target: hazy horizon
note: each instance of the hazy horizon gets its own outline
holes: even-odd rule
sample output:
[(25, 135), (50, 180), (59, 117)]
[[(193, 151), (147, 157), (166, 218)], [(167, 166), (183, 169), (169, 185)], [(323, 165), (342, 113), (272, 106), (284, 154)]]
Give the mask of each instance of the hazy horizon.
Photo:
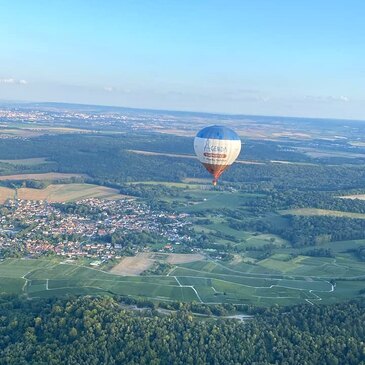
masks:
[(48, 104), (69, 105), (91, 107), (95, 107), (123, 109), (157, 112), (183, 113), (216, 115), (238, 117), (252, 117), (275, 118), (300, 119), (307, 120), (339, 121), (360, 122), (365, 122), (365, 119), (341, 118), (320, 117), (312, 116), (285, 115), (269, 114), (249, 114), (239, 113), (219, 112), (215, 112), (200, 110), (185, 110), (154, 108), (133, 107), (121, 105), (96, 104), (84, 103), (71, 102), (53, 101), (47, 101), (15, 100), (10, 100), (0, 99), (0, 105), (7, 105), (38, 104)]

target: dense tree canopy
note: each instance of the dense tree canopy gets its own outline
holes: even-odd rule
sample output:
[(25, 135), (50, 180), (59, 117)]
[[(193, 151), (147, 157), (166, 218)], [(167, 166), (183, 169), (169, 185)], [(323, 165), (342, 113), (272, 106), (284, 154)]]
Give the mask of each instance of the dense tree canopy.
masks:
[[(43, 157), (47, 159), (47, 163), (31, 166), (17, 166), (16, 170), (10, 163), (0, 163), (0, 174), (9, 174), (17, 172), (40, 172), (51, 171), (79, 173), (88, 174), (91, 178), (110, 183), (153, 180), (164, 181), (180, 181), (186, 177), (207, 177), (206, 172), (195, 159), (179, 158), (162, 155), (165, 153), (180, 154), (178, 153), (193, 154), (193, 138), (163, 135), (155, 133), (131, 133), (127, 135), (89, 134), (59, 135), (55, 136), (47, 135), (25, 140), (0, 140), (0, 159), (19, 159), (33, 157)], [(344, 164), (335, 166), (325, 165), (322, 160), (316, 161), (320, 164), (291, 164), (269, 163), (272, 159), (296, 161), (313, 161), (304, 154), (289, 148), (282, 148), (279, 143), (270, 141), (252, 141), (247, 141), (241, 158), (248, 159), (265, 160), (265, 164), (251, 165), (235, 164), (225, 175), (224, 180), (243, 185), (247, 188), (252, 188), (256, 190), (275, 189), (297, 189), (303, 191), (346, 189), (363, 188), (365, 181), (365, 174), (362, 166)], [(157, 156), (134, 153), (133, 150), (154, 151), (163, 154)]]
[(162, 316), (154, 312), (129, 311), (122, 308), (117, 300), (110, 298), (95, 298), (85, 297), (78, 299), (21, 301), (17, 298), (4, 298), (0, 306), (0, 364), (171, 364), (328, 364), (365, 364), (365, 304), (359, 301), (328, 306), (317, 306), (305, 305), (284, 309), (273, 307), (255, 315), (254, 319), (244, 323), (234, 320), (203, 320), (195, 318), (190, 312), (179, 311), (171, 315)]

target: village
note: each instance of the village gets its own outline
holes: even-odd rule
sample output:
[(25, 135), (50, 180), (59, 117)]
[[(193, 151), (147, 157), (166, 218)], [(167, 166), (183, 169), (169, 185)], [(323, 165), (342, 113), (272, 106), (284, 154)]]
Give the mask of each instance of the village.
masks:
[[(69, 259), (80, 258), (84, 257), (94, 259), (101, 263), (120, 257), (125, 246), (123, 238), (134, 234), (138, 235), (144, 233), (144, 237), (153, 237), (153, 244), (157, 242), (155, 249), (161, 252), (174, 252), (176, 247), (192, 240), (189, 234), (190, 225), (186, 214), (175, 214), (152, 211), (146, 204), (132, 199), (106, 200), (94, 198), (90, 198), (71, 203), (50, 203), (46, 201), (10, 200), (3, 206), (0, 221), (0, 249), (4, 250), (17, 251), (19, 255), (30, 257), (38, 257), (42, 255), (55, 255)], [(150, 249), (144, 240), (140, 245), (134, 241), (132, 245), (128, 244), (129, 254)]]
[(116, 111), (75, 111), (65, 105), (64, 107), (56, 110), (39, 110), (39, 107), (19, 108), (14, 108), (10, 106), (0, 106), (0, 128), (2, 133), (0, 133), (0, 139), (15, 138), (28, 138), (23, 135), (18, 135), (13, 133), (9, 133), (10, 127), (13, 123), (20, 123), (21, 127), (36, 133), (43, 133), (46, 129), (48, 133), (56, 133), (65, 132), (64, 128), (73, 128), (73, 132), (78, 133), (92, 133), (101, 129), (126, 130), (132, 130), (136, 131), (143, 130), (159, 130), (165, 128), (167, 124), (170, 128), (178, 122), (178, 118), (164, 115), (165, 114), (152, 115), (141, 112), (137, 112), (131, 113), (124, 110)]

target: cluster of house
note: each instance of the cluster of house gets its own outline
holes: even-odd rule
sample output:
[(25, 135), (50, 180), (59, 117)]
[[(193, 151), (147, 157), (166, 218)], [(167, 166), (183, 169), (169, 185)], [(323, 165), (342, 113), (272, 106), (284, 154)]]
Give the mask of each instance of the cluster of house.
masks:
[(6, 108), (2, 109), (0, 107), (0, 116), (1, 120), (8, 121), (22, 121), (26, 120), (32, 122), (40, 121), (51, 120), (51, 119), (46, 112), (35, 110), (30, 111), (28, 110), (10, 109)]
[(91, 198), (76, 202), (70, 205), (66, 203), (51, 204), (45, 201), (9, 200), (3, 209), (3, 213), (0, 218), (0, 247), (17, 248), (26, 254), (33, 256), (51, 253), (71, 258), (80, 257), (87, 257), (105, 260), (116, 258), (120, 255), (120, 249), (112, 241), (111, 237), (116, 232), (121, 235), (133, 232), (147, 232), (159, 235), (169, 251), (173, 250), (173, 245), (191, 240), (189, 233), (189, 222), (186, 214), (175, 214), (153, 211), (145, 204), (132, 199), (106, 200)]
[(32, 122), (64, 122), (68, 122), (76, 120), (102, 121), (115, 120), (124, 121), (128, 119), (125, 115), (118, 113), (98, 113), (82, 112), (70, 110), (50, 111), (45, 111), (34, 109), (5, 108), (4, 108), (0, 108), (0, 119), (6, 122), (18, 121), (25, 122), (23, 121)]
[(136, 114), (106, 111), (96, 113), (92, 112), (69, 110), (59, 110), (47, 111), (35, 109), (5, 108), (0, 108), (0, 119), (5, 123), (2, 127), (7, 127), (6, 123), (16, 121), (34, 123), (45, 123), (45, 125), (55, 125), (64, 126), (70, 123), (74, 123), (78, 124), (80, 121), (88, 123), (88, 127), (93, 127), (98, 130), (101, 127), (108, 127), (137, 130), (145, 129), (147, 130), (163, 128), (168, 124), (170, 128), (174, 121), (171, 117), (164, 115), (155, 116), (153, 115), (146, 115), (146, 113)]

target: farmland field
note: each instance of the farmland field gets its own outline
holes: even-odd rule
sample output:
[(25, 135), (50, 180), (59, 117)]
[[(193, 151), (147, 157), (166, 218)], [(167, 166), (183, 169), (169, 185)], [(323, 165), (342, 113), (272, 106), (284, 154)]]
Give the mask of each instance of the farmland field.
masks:
[(117, 275), (130, 276), (139, 275), (144, 271), (152, 267), (155, 262), (166, 262), (173, 265), (198, 261), (204, 259), (204, 256), (201, 254), (179, 254), (171, 253), (169, 254), (148, 252), (150, 253), (139, 253), (135, 256), (129, 257), (125, 257), (116, 265), (110, 270), (110, 272)]
[(90, 133), (90, 131), (85, 129), (68, 127), (58, 127), (37, 125), (36, 127), (31, 127), (28, 125), (24, 125), (19, 122), (17, 128), (3, 128), (5, 127), (0, 128), (0, 134), (12, 136), (17, 137), (32, 138), (41, 136), (45, 134), (53, 134), (86, 133)]
[(365, 200), (365, 194), (353, 194), (351, 195), (341, 196), (338, 198), (345, 199), (354, 199)]
[(283, 210), (279, 212), (283, 215), (291, 214), (289, 215), (315, 216), (323, 216), (344, 217), (361, 219), (365, 219), (365, 214), (347, 212), (332, 210), (323, 209), (309, 208), (300, 208), (296, 209), (293, 209)]
[(26, 174), (6, 175), (0, 176), (0, 181), (11, 180), (37, 180), (41, 181), (48, 180), (65, 179), (69, 179), (73, 177), (85, 177), (85, 175), (73, 173), (62, 173), (50, 172), (48, 173), (30, 174)]
[(110, 272), (117, 275), (127, 276), (138, 275), (152, 266), (154, 262), (152, 258), (153, 253), (139, 253), (135, 256), (129, 257), (125, 257), (116, 265), (112, 268)]
[(199, 261), (204, 259), (204, 256), (201, 254), (168, 254), (167, 257), (166, 261), (171, 264), (175, 265), (180, 264), (192, 262)]
[(0, 203), (4, 203), (7, 199), (14, 199), (15, 195), (15, 190), (10, 188), (2, 187), (0, 187)]
[[(178, 264), (167, 275), (153, 276), (122, 276), (85, 266), (61, 261), (57, 259), (4, 259), (0, 263), (1, 292), (25, 294), (28, 298), (73, 294), (108, 294), (131, 295), (161, 301), (179, 300), (184, 301), (197, 301), (207, 303), (248, 303), (262, 305), (283, 304), (283, 305), (307, 302), (312, 304), (319, 301), (332, 302), (342, 300), (349, 295), (355, 295), (358, 290), (364, 288), (364, 283), (348, 275), (355, 273), (365, 275), (365, 268), (360, 265), (343, 274), (346, 281), (338, 280), (335, 285), (330, 283), (331, 274), (319, 269), (327, 266), (336, 265), (345, 267), (348, 263), (345, 258), (338, 262), (302, 257), (283, 266), (280, 260), (286, 257), (282, 256), (273, 256), (270, 261), (277, 261), (277, 266), (262, 261), (255, 264), (224, 264), (209, 260)], [(303, 274), (298, 272), (299, 267), (308, 267), (307, 271), (303, 269)]]
[(195, 185), (177, 182), (168, 182), (150, 181), (139, 181), (135, 182), (128, 183), (130, 184), (135, 184), (154, 185), (163, 185), (169, 187), (173, 187), (191, 189), (195, 189), (200, 188), (200, 185)]
[[(364, 244), (364, 240), (325, 243), (322, 247), (332, 249), (336, 257), (311, 257), (303, 254), (303, 250), (291, 247), (289, 243), (278, 236), (271, 234), (236, 230), (229, 226), (226, 217), (218, 211), (228, 206), (232, 209), (243, 210), (242, 206), (250, 199), (264, 197), (260, 194), (208, 190), (204, 190), (195, 181), (191, 183), (165, 183), (163, 185), (181, 189), (183, 193), (173, 198), (184, 204), (177, 211), (192, 213), (204, 213), (203, 218), (198, 215), (193, 220), (193, 226), (196, 231), (203, 231), (213, 235), (218, 243), (227, 243), (238, 250), (233, 259), (227, 262), (209, 257), (209, 250), (194, 254), (140, 253), (133, 257), (125, 258), (109, 272), (91, 267), (76, 260), (74, 263), (62, 262), (58, 259), (4, 259), (0, 264), (1, 292), (20, 293), (30, 298), (51, 296), (95, 294), (107, 295), (112, 294), (134, 296), (159, 301), (195, 301), (205, 303), (242, 303), (267, 306), (275, 304), (288, 305), (303, 303), (330, 303), (357, 296), (360, 290), (365, 288), (365, 266), (354, 258), (346, 249), (360, 247)], [(23, 199), (47, 199), (51, 201), (69, 201), (93, 196), (114, 199), (121, 197), (117, 190), (90, 184), (61, 184), (51, 185), (44, 189), (34, 189), (22, 188), (18, 189), (18, 196)], [(140, 275), (153, 266), (156, 261), (172, 265), (162, 275)], [(269, 244), (272, 250), (269, 256), (263, 258), (251, 251), (256, 249), (258, 253)], [(322, 210), (308, 209), (298, 209), (299, 212), (318, 214)], [(14, 194), (13, 189), (1, 188), (3, 194)]]
[[(21, 188), (17, 189), (17, 195), (19, 199), (30, 200), (46, 200), (50, 202), (63, 202), (72, 201), (89, 198), (114, 199), (119, 199), (126, 196), (120, 195), (118, 190), (106, 187), (90, 184), (58, 184), (56, 185), (50, 185), (43, 189)], [(8, 199), (13, 199), (15, 194), (15, 190), (3, 187), (0, 187), (0, 202), (3, 202)]]

